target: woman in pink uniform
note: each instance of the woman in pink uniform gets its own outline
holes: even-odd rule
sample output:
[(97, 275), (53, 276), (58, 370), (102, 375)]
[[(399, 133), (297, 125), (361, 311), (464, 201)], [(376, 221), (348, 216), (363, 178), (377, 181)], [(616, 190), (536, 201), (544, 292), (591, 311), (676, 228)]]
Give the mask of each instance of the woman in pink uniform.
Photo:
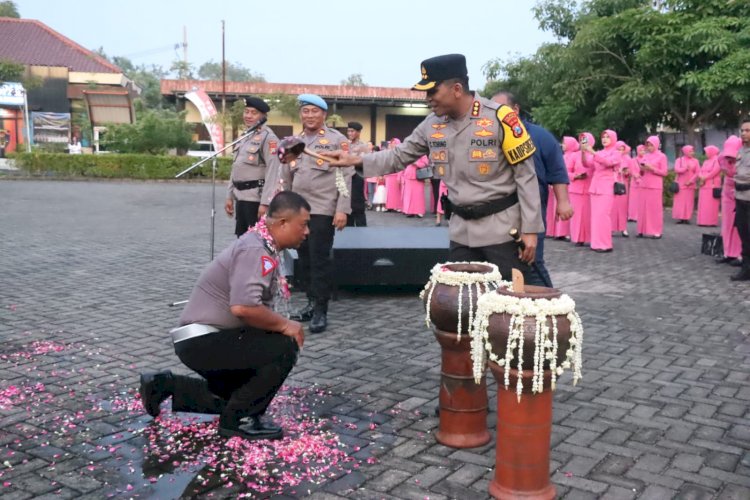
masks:
[(628, 201), (628, 221), (637, 221), (640, 186), (641, 181), (640, 176), (639, 162), (645, 154), (645, 145), (639, 144), (636, 148), (636, 157), (633, 159), (630, 179)]
[(690, 145), (686, 145), (681, 148), (682, 156), (675, 163), (674, 169), (677, 174), (675, 180), (679, 186), (678, 192), (673, 196), (672, 219), (677, 220), (677, 224), (689, 224), (693, 214), (695, 199), (695, 192), (700, 166), (698, 160), (694, 158), (694, 148)]
[(742, 146), (742, 142), (739, 137), (732, 135), (725, 142), (719, 160), (724, 176), (724, 180), (721, 197), (721, 212), (722, 216), (721, 225), (721, 230), (724, 252), (724, 257), (723, 262), (727, 262), (738, 259), (741, 254), (741, 243), (738, 232), (734, 224), (735, 220), (735, 208), (736, 204), (735, 195), (735, 182), (734, 178), (736, 171), (736, 158), (738, 153)]
[(697, 220), (698, 226), (717, 226), (719, 213), (720, 197), (714, 197), (714, 189), (721, 187), (721, 176), (720, 178), (721, 167), (718, 160), (719, 149), (716, 146), (710, 145), (704, 148), (707, 159), (704, 162), (699, 172), (698, 181), (700, 186), (699, 193)]
[(612, 228), (613, 232), (619, 232), (624, 238), (629, 236), (627, 229), (628, 208), (630, 188), (627, 184), (631, 177), (632, 163), (634, 163), (634, 159), (630, 157), (631, 148), (627, 144), (622, 141), (617, 141), (616, 145), (617, 149), (621, 156), (621, 163), (615, 170), (615, 181), (622, 183), (625, 187), (626, 192), (622, 195), (615, 195), (613, 203), (612, 216)]
[[(591, 209), (591, 249), (597, 252), (612, 252), (612, 221), (611, 217), (614, 200), (614, 170), (619, 167), (622, 160), (621, 153), (616, 149), (617, 136), (615, 131), (607, 129), (601, 135), (602, 150), (595, 153), (593, 160), (593, 174), (589, 190)], [(591, 153), (595, 152), (591, 146), (587, 145), (584, 149)]]
[(668, 174), (667, 156), (659, 150), (661, 140), (656, 136), (650, 136), (646, 141), (646, 153), (639, 161), (640, 177), (639, 206), (637, 224), (638, 237), (645, 237), (657, 239), (662, 237), (663, 229), (663, 178)]
[(579, 148), (581, 152), (576, 157), (572, 172), (569, 165), (570, 181), (569, 192), (570, 200), (574, 210), (573, 216), (570, 220), (570, 233), (571, 241), (578, 247), (590, 242), (590, 206), (589, 189), (593, 167), (593, 154), (584, 150), (584, 145), (595, 146), (594, 136), (586, 131), (579, 135)]
[[(386, 210), (389, 211), (393, 210), (398, 211), (402, 211), (402, 205), (401, 172), (397, 173), (389, 174), (385, 176), (386, 190)], [(388, 148), (392, 149), (402, 142), (397, 138), (393, 138), (389, 143)]]
[[(561, 220), (557, 215), (557, 203), (552, 186), (549, 186), (549, 198), (547, 216), (547, 235), (562, 240), (570, 240), (570, 219), (566, 220)], [(572, 178), (576, 160), (580, 160), (579, 145), (575, 138), (567, 136), (563, 138), (562, 146), (563, 156), (566, 166), (569, 178)]]
[(425, 213), (425, 184), (424, 180), (417, 179), (417, 169), (429, 166), (429, 160), (426, 155), (419, 158), (415, 163), (408, 165), (403, 174), (403, 206), (402, 211), (409, 217), (423, 217)]

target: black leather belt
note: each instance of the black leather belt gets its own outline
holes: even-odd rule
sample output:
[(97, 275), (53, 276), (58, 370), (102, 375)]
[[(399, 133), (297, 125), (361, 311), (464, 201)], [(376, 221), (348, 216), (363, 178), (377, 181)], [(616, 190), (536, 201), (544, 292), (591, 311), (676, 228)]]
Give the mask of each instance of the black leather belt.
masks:
[(471, 220), (480, 219), (505, 210), (518, 203), (518, 198), (517, 191), (503, 198), (476, 205), (466, 206), (458, 205), (451, 203), (452, 214), (453, 213), (466, 220)]
[(741, 192), (750, 190), (750, 184), (735, 184), (735, 190)]
[(264, 179), (258, 179), (260, 180), (242, 181), (233, 181), (233, 186), (237, 189), (242, 191), (259, 187), (263, 187), (265, 183)]

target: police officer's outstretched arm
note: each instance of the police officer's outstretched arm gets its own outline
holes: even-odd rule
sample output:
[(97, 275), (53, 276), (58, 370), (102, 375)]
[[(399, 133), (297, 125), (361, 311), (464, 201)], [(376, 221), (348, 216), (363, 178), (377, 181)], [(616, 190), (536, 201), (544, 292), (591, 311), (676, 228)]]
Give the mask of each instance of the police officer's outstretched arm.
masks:
[(538, 182), (532, 157), (530, 157), (512, 166), (518, 195), (521, 212), (521, 238), (524, 243), (525, 247), (521, 252), (521, 260), (528, 263), (534, 262), (537, 243), (537, 233), (544, 231), (544, 227), (541, 212), (541, 205)]

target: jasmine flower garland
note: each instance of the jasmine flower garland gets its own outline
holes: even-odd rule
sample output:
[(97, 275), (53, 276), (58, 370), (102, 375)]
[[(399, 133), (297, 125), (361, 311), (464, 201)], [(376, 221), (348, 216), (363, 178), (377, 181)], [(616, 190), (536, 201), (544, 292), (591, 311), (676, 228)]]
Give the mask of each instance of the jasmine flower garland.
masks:
[[(575, 312), (575, 302), (566, 294), (554, 299), (540, 299), (522, 298), (495, 293), (482, 295), (477, 302), (477, 308), (471, 331), (472, 345), (473, 374), (478, 384), (485, 370), (486, 357), (505, 369), (505, 377), (504, 384), (507, 390), (510, 385), (510, 368), (515, 367), (520, 373), (523, 369), (524, 331), (527, 317), (534, 318), (535, 324), (532, 393), (542, 393), (543, 387), (545, 362), (549, 359), (551, 374), (551, 389), (555, 390), (557, 378), (567, 369), (573, 368), (573, 380), (574, 386), (581, 379), (583, 328), (579, 315)], [(508, 338), (504, 357), (500, 358), (493, 350), (488, 331), (489, 319), (492, 314), (507, 314), (511, 316), (508, 328)], [(556, 316), (565, 316), (570, 323), (570, 345), (562, 365), (557, 367), (558, 329)], [(516, 389), (519, 402), (523, 391), (522, 378), (519, 372)], [(514, 367), (512, 363), (517, 348), (518, 358)]]
[[(474, 311), (471, 306), (473, 298), (472, 286), (477, 297), (489, 291), (497, 288), (503, 283), (501, 274), (497, 266), (486, 262), (446, 262), (434, 266), (431, 271), (431, 278), (418, 296), (423, 300), (427, 297), (425, 322), (428, 328), (431, 322), (431, 304), (432, 296), (437, 284), (459, 287), (458, 300), (457, 342), (461, 340), (464, 287), (469, 289), (467, 291), (469, 303), (469, 328), (474, 320)], [(487, 272), (477, 272), (455, 271), (448, 267), (454, 265), (476, 265), (491, 269)]]

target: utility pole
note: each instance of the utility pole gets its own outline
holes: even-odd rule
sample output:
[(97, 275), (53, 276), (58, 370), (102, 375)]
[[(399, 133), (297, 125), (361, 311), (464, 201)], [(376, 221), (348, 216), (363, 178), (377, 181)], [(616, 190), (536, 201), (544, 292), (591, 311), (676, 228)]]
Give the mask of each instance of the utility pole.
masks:
[[(225, 21), (223, 20), (221, 21), (222, 31), (222, 89), (221, 102), (222, 116), (224, 120), (223, 126), (224, 128), (224, 133), (226, 133), (227, 116), (226, 111), (226, 69), (225, 46)], [(222, 153), (225, 157), (226, 152)]]

